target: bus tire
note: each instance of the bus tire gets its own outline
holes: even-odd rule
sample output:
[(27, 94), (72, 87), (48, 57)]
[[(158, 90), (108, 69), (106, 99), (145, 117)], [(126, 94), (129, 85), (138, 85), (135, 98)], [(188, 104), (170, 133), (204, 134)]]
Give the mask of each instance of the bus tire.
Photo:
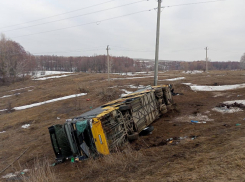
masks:
[(151, 126), (146, 127), (145, 129), (140, 132), (140, 135), (144, 135), (143, 136), (147, 135), (153, 131), (154, 129), (154, 127), (150, 125)]
[(127, 136), (128, 140), (130, 141), (137, 140), (139, 138), (139, 134), (136, 132), (134, 132), (134, 133)]

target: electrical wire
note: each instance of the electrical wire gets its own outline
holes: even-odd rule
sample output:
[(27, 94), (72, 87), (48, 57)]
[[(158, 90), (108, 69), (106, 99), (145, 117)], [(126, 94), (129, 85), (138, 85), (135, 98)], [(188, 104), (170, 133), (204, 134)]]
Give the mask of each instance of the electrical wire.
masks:
[(93, 24), (97, 24), (97, 25), (101, 23), (102, 22), (103, 22), (115, 19), (124, 17), (133, 15), (149, 11), (153, 10), (155, 9), (147, 9), (149, 10), (144, 10), (128, 14), (120, 16), (109, 18), (97, 21), (95, 21), (91, 22), (78, 25), (74, 26), (67, 27), (58, 29), (56, 29), (48, 31), (41, 32), (30, 34), (19, 36), (14, 37), (12, 38), (17, 38), (29, 36), (40, 34), (52, 32), (62, 30), (73, 28), (82, 26), (87, 25)]
[[(32, 34), (30, 34), (19, 36), (14, 37), (12, 38), (17, 38), (29, 36), (40, 34), (52, 32), (62, 30), (73, 28), (81, 26), (93, 24), (97, 24), (97, 25), (101, 23), (102, 22), (115, 19), (127, 16), (129, 16), (145, 12), (157, 9), (155, 8), (152, 9), (144, 10), (133, 13), (128, 14), (124, 15), (111, 18), (101, 20), (88, 23), (78, 25), (74, 26), (68, 27), (57, 29), (52, 30), (48, 31), (40, 32)], [(181, 4), (177, 5), (165, 6), (161, 8), (168, 7), (178, 6), (189, 5), (205, 3), (210, 3), (220, 1), (226, 1), (224, 0), (217, 0), (213, 1), (203, 2), (195, 3)]]
[(48, 52), (34, 53), (31, 55), (41, 55), (49, 53), (65, 53), (78, 52), (82, 52), (97, 51), (102, 51), (103, 50), (104, 51), (106, 49), (90, 49), (88, 50), (83, 50), (69, 51), (60, 51)]
[(106, 11), (119, 8), (131, 5), (142, 2), (147, 1), (149, 0), (141, 0), (136, 2), (131, 3), (118, 6), (102, 10), (93, 12), (80, 15), (75, 16), (62, 19), (52, 21), (38, 24), (25, 27), (18, 28), (4, 31), (2, 32), (7, 32), (23, 29), (33, 27), (42, 25), (52, 23), (66, 20), (75, 18), (84, 16), (92, 14)]
[(154, 52), (156, 51), (146, 50), (128, 50), (130, 49), (124, 50), (120, 50), (111, 48), (112, 51), (122, 51), (135, 52)]
[[(193, 5), (198, 4), (211, 3), (221, 1), (226, 1), (224, 0), (216, 0), (215, 1), (211, 1), (201, 2), (193, 3), (181, 4), (175, 5), (165, 6), (160, 7), (162, 8), (167, 8), (179, 6)], [(155, 9), (157, 9), (156, 7)]]
[(20, 25), (29, 23), (38, 21), (50, 18), (55, 17), (66, 14), (72, 13), (77, 11), (81, 11), (82, 10), (87, 9), (98, 6), (109, 3), (113, 1), (117, 1), (115, 0), (112, 0), (102, 3), (97, 4), (82, 8), (70, 11), (64, 13), (58, 14), (51, 16), (50, 16), (43, 18), (30, 21), (22, 23), (12, 25), (4, 27), (0, 27), (1, 29), (11, 27)]
[[(61, 51), (44, 52), (32, 53), (29, 54), (33, 55), (43, 55), (47, 54), (62, 53), (67, 53), (76, 52), (80, 52), (95, 51), (102, 51), (102, 50), (104, 51), (105, 49), (102, 49), (102, 46), (98, 46), (100, 47), (97, 47), (89, 49), (77, 50)], [(24, 54), (22, 53), (15, 53), (13, 54), (8, 54), (8, 56), (12, 56)], [(0, 56), (2, 54), (4, 54), (0, 52)]]

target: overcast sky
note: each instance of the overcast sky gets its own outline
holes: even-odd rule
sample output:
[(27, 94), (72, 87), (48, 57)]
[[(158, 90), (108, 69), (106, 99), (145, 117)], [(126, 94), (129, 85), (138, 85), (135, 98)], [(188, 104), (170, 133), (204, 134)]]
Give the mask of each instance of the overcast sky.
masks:
[[(153, 9), (157, 7), (157, 0), (74, 0), (70, 1), (66, 0), (0, 0), (0, 33), (4, 33), (6, 37), (18, 42), (28, 51), (33, 54), (41, 54), (71, 56), (90, 56), (96, 54), (106, 54), (106, 45), (110, 46), (110, 54), (114, 56), (127, 56), (133, 58), (142, 58), (155, 59), (155, 53), (156, 29), (157, 11)], [(204, 47), (209, 46), (208, 57), (213, 61), (240, 61), (241, 56), (245, 51), (245, 21), (244, 0), (226, 0), (216, 2), (191, 5), (175, 6), (166, 8), (162, 8), (161, 18), (160, 45), (159, 59), (164, 60), (183, 60), (188, 61), (201, 60), (205, 60), (205, 52)], [(191, 3), (208, 2), (213, 0), (162, 0), (162, 6), (170, 6)]]

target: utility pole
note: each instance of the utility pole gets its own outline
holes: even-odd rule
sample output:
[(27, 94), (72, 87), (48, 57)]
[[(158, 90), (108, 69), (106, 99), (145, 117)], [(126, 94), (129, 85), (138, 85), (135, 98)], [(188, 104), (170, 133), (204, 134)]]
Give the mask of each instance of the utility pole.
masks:
[(206, 74), (208, 71), (208, 59), (207, 55), (208, 47), (205, 48), (206, 52)]
[(156, 38), (156, 42), (155, 57), (155, 65), (154, 80), (154, 86), (158, 85), (157, 84), (158, 76), (158, 65), (159, 49), (159, 42), (160, 26), (160, 22), (161, 8), (161, 4), (162, 0), (158, 0), (158, 6), (157, 19), (157, 23)]
[(110, 69), (109, 56), (109, 46), (108, 44), (106, 49), (107, 51), (107, 62), (108, 76), (108, 82), (110, 85), (110, 75), (109, 77)]

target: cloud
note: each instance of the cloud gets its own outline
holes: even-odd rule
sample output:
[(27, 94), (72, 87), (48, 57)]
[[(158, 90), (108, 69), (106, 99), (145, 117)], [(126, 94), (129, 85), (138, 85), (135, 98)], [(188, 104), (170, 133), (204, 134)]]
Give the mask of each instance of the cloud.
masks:
[[(6, 36), (18, 42), (28, 51), (32, 53), (43, 53), (70, 56), (101, 54), (106, 54), (105, 48), (109, 44), (111, 48), (110, 53), (115, 56), (127, 56), (137, 58), (154, 58), (157, 13), (155, 10), (106, 21), (99, 21), (106, 19), (155, 8), (157, 7), (157, 2), (153, 0), (146, 1), (115, 9), (52, 23), (9, 32), (4, 31), (56, 20), (102, 10), (134, 2), (129, 0), (121, 1), (117, 0), (109, 2), (105, 0), (103, 1), (96, 0), (92, 1), (79, 0), (73, 0), (72, 3), (64, 0), (57, 1), (53, 0), (38, 1), (36, 0), (8, 0), (1, 3), (0, 11), (4, 16), (0, 17), (1, 26), (0, 32), (4, 32)], [(176, 60), (183, 60), (190, 61), (204, 59), (205, 55), (204, 47), (209, 46), (208, 56), (213, 61), (239, 61), (241, 56), (245, 51), (242, 46), (245, 39), (244, 35), (245, 27), (243, 18), (245, 14), (243, 10), (245, 3), (243, 0), (226, 1), (186, 6), (181, 6), (162, 9), (161, 18), (160, 47), (159, 59)], [(12, 27), (2, 28), (10, 25), (22, 23), (63, 13), (91, 6), (93, 7), (54, 17), (39, 21)], [(68, 27), (75, 27), (72, 28), (29, 36), (17, 37), (19, 36), (65, 28)], [(163, 2), (162, 6), (169, 5), (184, 4), (183, 1), (173, 0), (170, 2)], [(203, 2), (203, 1), (186, 0), (184, 3)], [(99, 6), (92, 5), (108, 2)], [(96, 22), (88, 25), (81, 25), (92, 22)]]

